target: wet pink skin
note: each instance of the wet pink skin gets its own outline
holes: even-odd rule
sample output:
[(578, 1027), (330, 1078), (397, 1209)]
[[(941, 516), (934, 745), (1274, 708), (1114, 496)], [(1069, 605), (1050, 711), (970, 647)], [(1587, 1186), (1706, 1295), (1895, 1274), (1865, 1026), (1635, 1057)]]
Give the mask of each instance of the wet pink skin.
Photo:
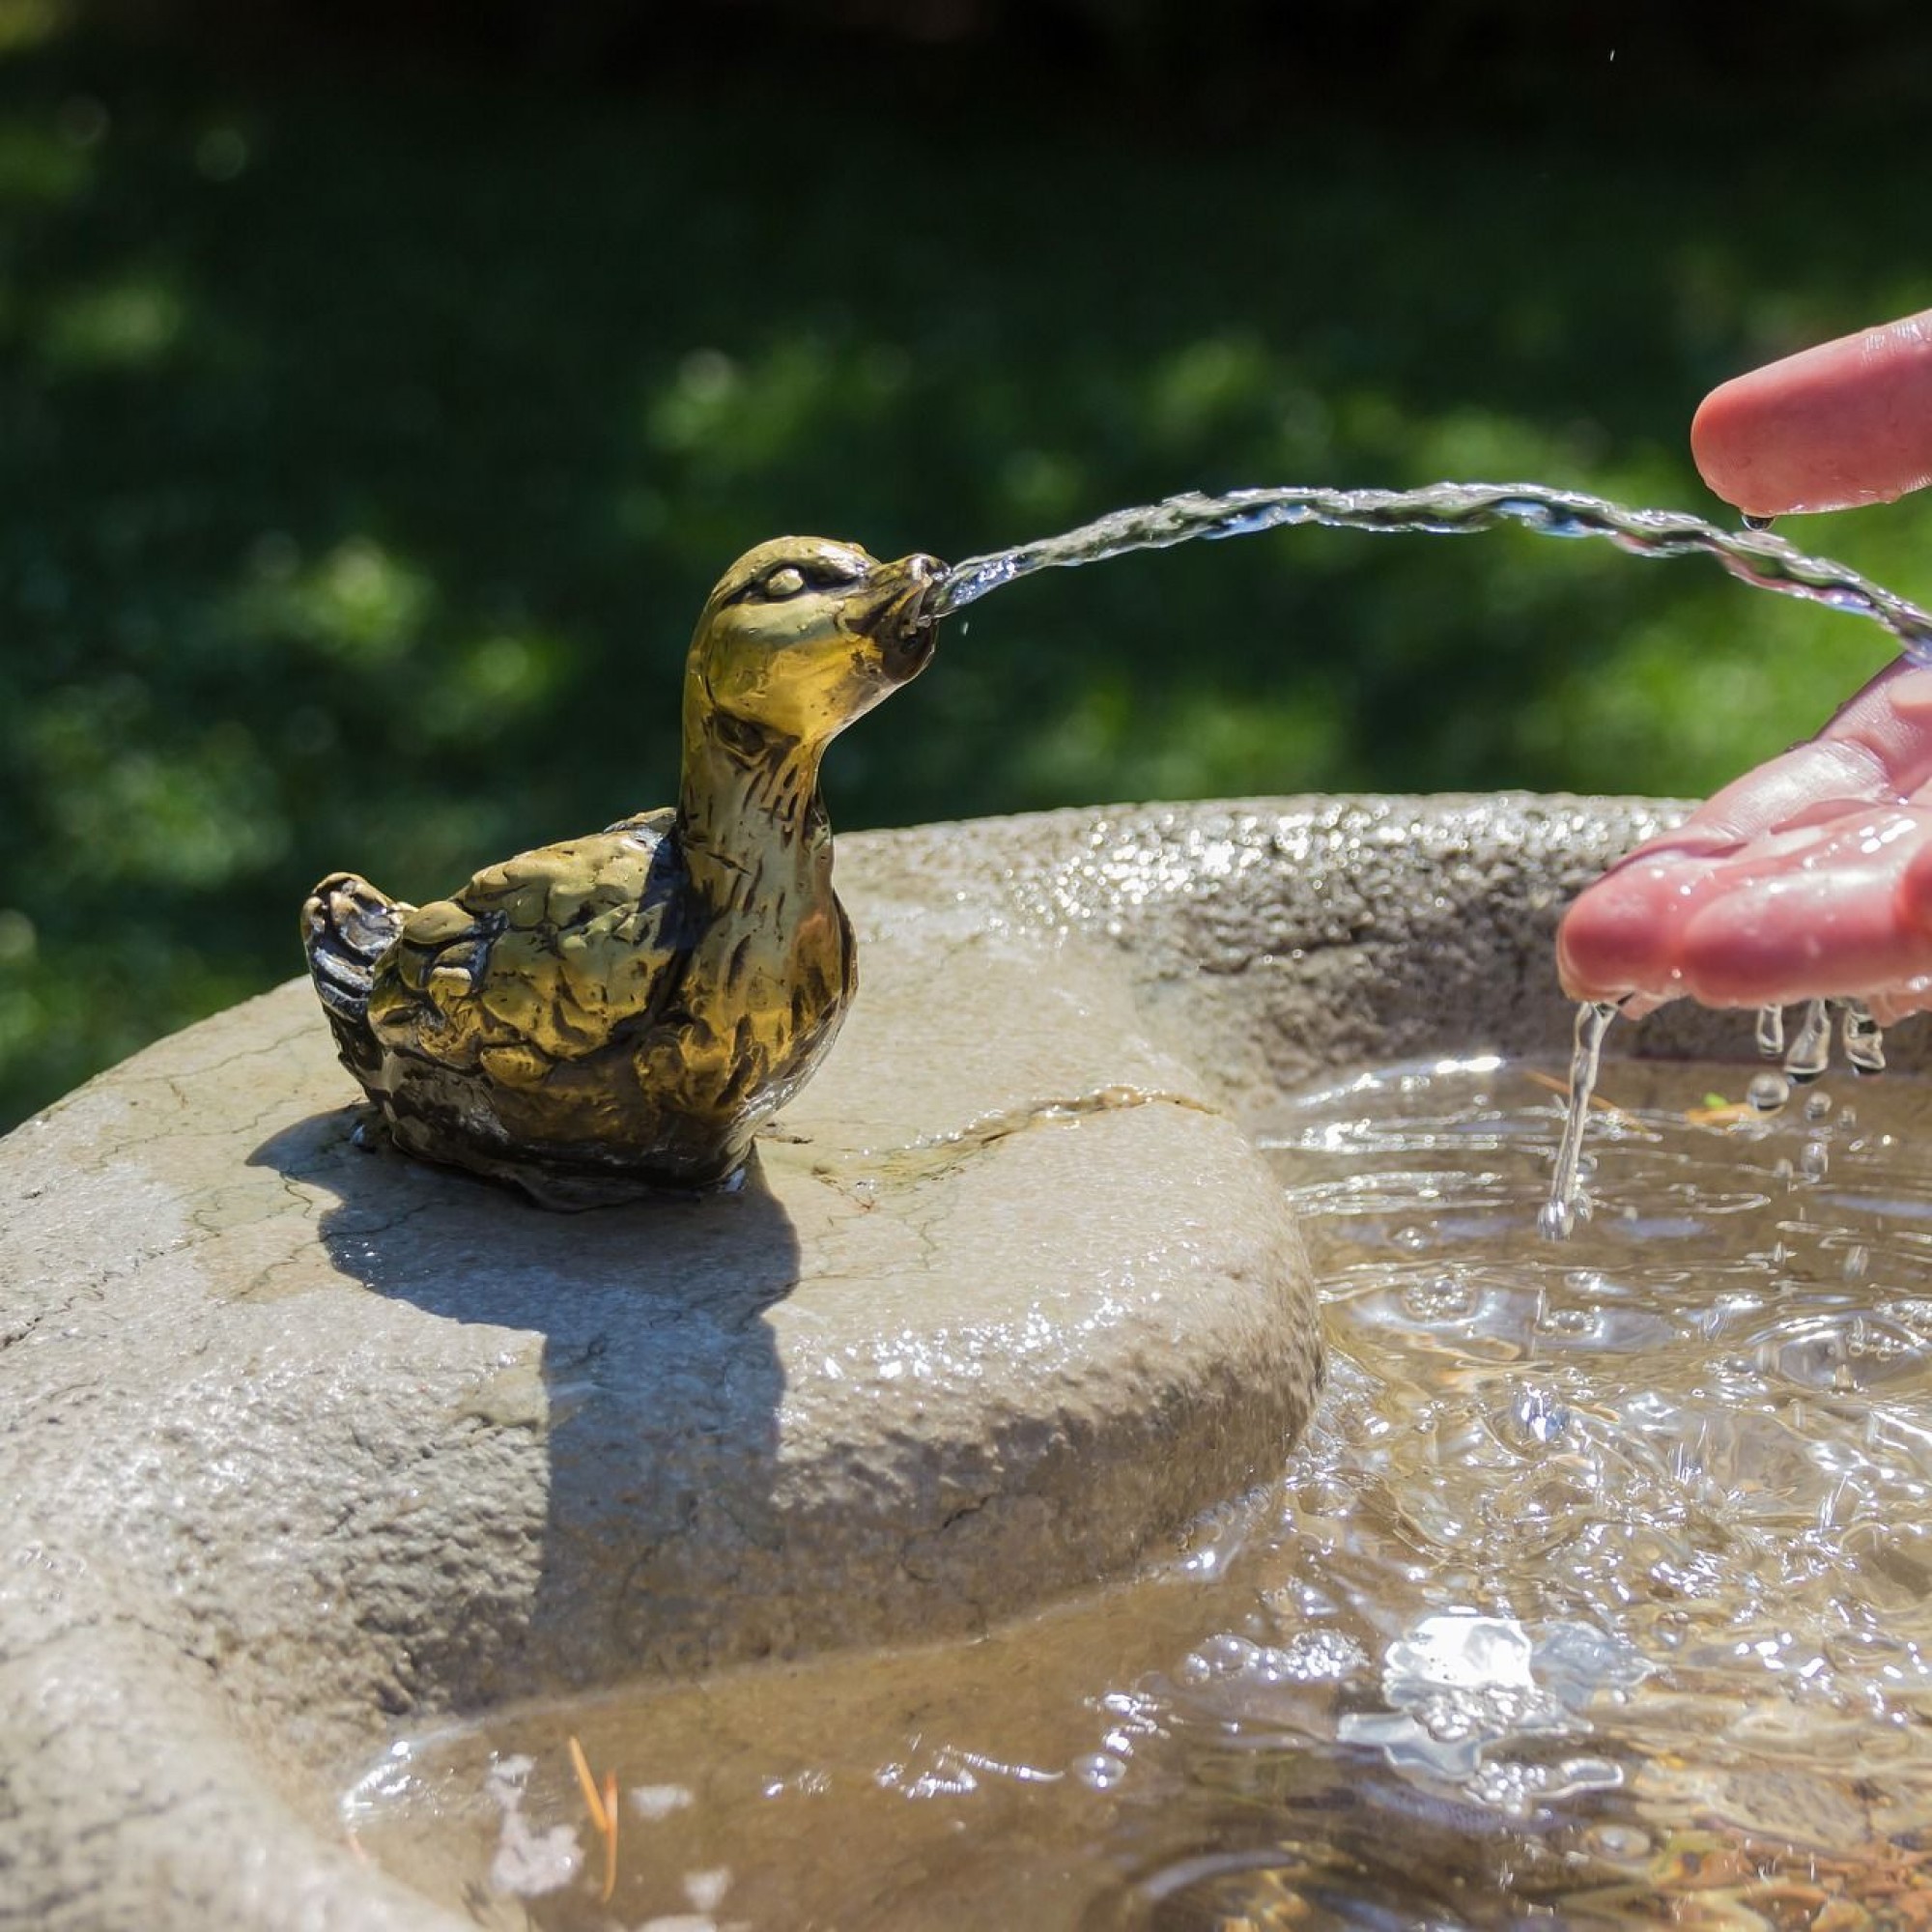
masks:
[[(1819, 734), (1727, 785), (1677, 829), (1634, 852), (1578, 897), (1558, 933), (1558, 964), (1566, 990), (1578, 999), (1621, 1001), (1634, 1016), (1679, 996), (1719, 1007), (1753, 1007), (1824, 996), (1863, 996), (1881, 1022), (1932, 1007), (1932, 671), (1899, 661), (1854, 696)], [(1749, 514), (1769, 515), (1886, 500), (1932, 481), (1932, 313), (1816, 348), (1726, 384), (1706, 400), (1692, 427), (1693, 455), (1710, 485)]]
[(1699, 408), (1691, 427), (1692, 455), (1710, 488), (1749, 515), (1765, 516), (1843, 508), (1894, 498), (1932, 482), (1932, 311), (1813, 347), (1719, 386)]

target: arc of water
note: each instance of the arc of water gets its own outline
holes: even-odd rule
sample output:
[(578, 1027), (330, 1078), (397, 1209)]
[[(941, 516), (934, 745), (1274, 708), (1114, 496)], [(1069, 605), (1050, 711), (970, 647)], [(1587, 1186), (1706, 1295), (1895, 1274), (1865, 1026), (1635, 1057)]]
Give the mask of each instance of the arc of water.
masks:
[(1187, 492), (1155, 504), (1122, 510), (1067, 532), (963, 561), (949, 573), (928, 609), (935, 618), (955, 612), (1001, 586), (1044, 569), (1087, 564), (1132, 552), (1166, 548), (1199, 538), (1216, 540), (1306, 524), (1383, 533), (1461, 534), (1516, 525), (1548, 536), (1606, 538), (1634, 555), (1709, 554), (1738, 579), (1755, 587), (1802, 597), (1878, 621), (1917, 662), (1932, 663), (1932, 614), (1843, 564), (1808, 555), (1768, 529), (1728, 530), (1689, 513), (1631, 507), (1589, 495), (1532, 484), (1444, 483), (1412, 490), (1293, 488), (1242, 489), (1217, 496)]

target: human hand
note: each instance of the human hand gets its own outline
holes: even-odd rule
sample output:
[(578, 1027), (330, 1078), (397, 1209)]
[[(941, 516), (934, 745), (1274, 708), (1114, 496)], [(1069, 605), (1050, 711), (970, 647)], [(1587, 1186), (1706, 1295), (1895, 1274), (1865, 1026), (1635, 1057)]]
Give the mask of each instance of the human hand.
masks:
[[(1862, 997), (1882, 1023), (1932, 1005), (1932, 670), (1899, 661), (1868, 684), (1818, 735), (1726, 786), (1674, 831), (1642, 846), (1579, 896), (1558, 933), (1558, 966), (1566, 990), (1578, 1000), (1620, 1001), (1634, 1017), (1680, 995), (1716, 1007), (1756, 1007), (1830, 996)], [(1755, 517), (1883, 501), (1932, 482), (1932, 311), (1879, 329), (1820, 346), (1724, 384), (1706, 399), (1691, 427), (1692, 453), (1710, 486)]]

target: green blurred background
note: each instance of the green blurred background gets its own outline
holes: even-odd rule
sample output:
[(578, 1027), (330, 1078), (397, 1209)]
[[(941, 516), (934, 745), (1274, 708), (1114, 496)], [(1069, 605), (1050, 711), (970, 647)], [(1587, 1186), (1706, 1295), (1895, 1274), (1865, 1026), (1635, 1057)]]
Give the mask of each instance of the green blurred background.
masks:
[[(1820, 47), (1817, 10), (1116, 0), (886, 4), (121, 6), (0, 2), (0, 1125), (156, 1035), (298, 970), (293, 912), (315, 876), (346, 864), (412, 898), (445, 891), (481, 862), (671, 797), (682, 648), (708, 582), (744, 547), (786, 529), (957, 556), (1185, 487), (1523, 477), (1707, 510), (1684, 429), (1708, 385), (1766, 356), (1932, 300), (1922, 213), (1932, 30), (1912, 6), (1845, 0)], [(1874, 628), (1747, 594), (1711, 569), (1509, 534), (1444, 543), (1303, 532), (1135, 559), (1003, 592), (952, 628), (922, 684), (835, 748), (826, 777), (836, 824), (851, 828), (1082, 802), (1351, 787), (1699, 791), (1810, 727), (1887, 654)], [(1908, 505), (1804, 526), (1804, 540), (1918, 596), (1932, 594), (1932, 513)]]

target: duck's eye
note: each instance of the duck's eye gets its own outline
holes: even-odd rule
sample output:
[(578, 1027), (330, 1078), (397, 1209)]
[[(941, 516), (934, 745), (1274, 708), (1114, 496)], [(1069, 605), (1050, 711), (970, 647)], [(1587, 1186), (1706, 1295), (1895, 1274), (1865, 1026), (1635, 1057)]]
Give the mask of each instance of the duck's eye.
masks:
[(766, 599), (775, 601), (790, 598), (802, 592), (806, 586), (806, 578), (798, 568), (786, 567), (774, 572), (763, 581), (762, 590)]

